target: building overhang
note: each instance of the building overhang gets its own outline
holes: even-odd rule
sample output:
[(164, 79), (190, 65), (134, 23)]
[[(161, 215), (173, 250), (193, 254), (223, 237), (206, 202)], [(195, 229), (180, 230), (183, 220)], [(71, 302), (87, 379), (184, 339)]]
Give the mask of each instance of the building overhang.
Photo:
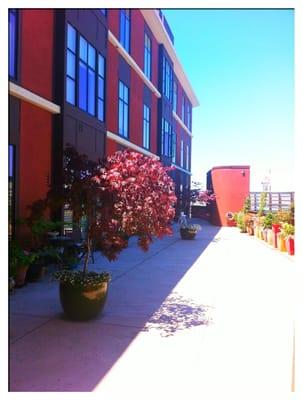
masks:
[(141, 12), (153, 33), (157, 41), (165, 46), (165, 48), (174, 64), (174, 72), (183, 88), (191, 103), (193, 107), (199, 106), (199, 102), (197, 97), (187, 77), (173, 45), (165, 28), (161, 20), (157, 10), (153, 9), (140, 9)]
[(153, 158), (157, 160), (159, 160), (159, 156), (141, 147), (118, 135), (109, 131), (107, 131), (107, 138), (108, 138), (128, 148), (137, 152)]
[(27, 102), (32, 104), (53, 114), (60, 114), (61, 111), (60, 106), (24, 88), (12, 82), (9, 82), (9, 94), (19, 99)]

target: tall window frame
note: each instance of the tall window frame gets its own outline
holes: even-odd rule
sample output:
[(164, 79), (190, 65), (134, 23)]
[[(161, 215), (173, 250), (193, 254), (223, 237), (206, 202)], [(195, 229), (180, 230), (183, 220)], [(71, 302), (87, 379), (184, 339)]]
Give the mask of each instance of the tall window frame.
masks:
[(180, 146), (180, 165), (183, 169), (184, 165), (184, 141), (185, 140), (181, 139)]
[(169, 101), (171, 104), (173, 100), (172, 97), (173, 73), (172, 67), (171, 65), (165, 56), (163, 56), (162, 76), (162, 91), (165, 96)]
[(105, 122), (105, 96), (106, 62), (105, 57), (101, 54), (69, 23), (67, 23), (66, 36), (66, 75), (65, 79), (66, 85), (65, 101), (77, 107), (91, 116), (96, 117), (100, 122)]
[(67, 38), (66, 61), (66, 101), (72, 105), (76, 105), (76, 80), (77, 46), (77, 32), (75, 28), (71, 25), (67, 23)]
[(127, 138), (129, 137), (129, 89), (127, 85), (119, 79), (119, 86), (118, 90), (119, 92), (118, 96), (119, 100), (118, 105), (118, 134), (124, 137)]
[(17, 79), (17, 59), (18, 37), (18, 13), (16, 9), (9, 9), (9, 63), (8, 67), (9, 73), (9, 77), (13, 79)]
[(130, 10), (128, 9), (120, 9), (120, 35), (119, 40), (124, 49), (129, 53), (130, 53)]
[(102, 122), (106, 121), (105, 120), (105, 78), (106, 62), (104, 57), (99, 53), (98, 56), (98, 65), (97, 84), (98, 88), (97, 93), (97, 118)]
[(150, 139), (151, 125), (150, 127), (151, 108), (145, 104), (143, 104), (143, 147), (148, 150), (150, 149)]
[(168, 157), (171, 157), (172, 153), (172, 127), (170, 123), (164, 118), (162, 118), (162, 122), (161, 141), (161, 155)]
[(176, 164), (176, 160), (177, 146), (177, 137), (176, 132), (173, 131), (172, 136), (172, 161), (175, 165)]
[(173, 110), (176, 114), (177, 113), (177, 109), (178, 95), (178, 85), (176, 80), (174, 80), (173, 83)]
[(183, 93), (182, 98), (182, 108), (181, 117), (183, 122), (185, 123), (185, 97)]
[(189, 144), (186, 144), (186, 157), (185, 161), (186, 169), (187, 170), (191, 169), (189, 167), (190, 155), (190, 151)]
[(152, 78), (152, 42), (150, 37), (145, 31), (144, 36), (144, 73), (149, 80), (153, 79)]
[(81, 35), (79, 35), (79, 48), (78, 71), (78, 104), (79, 108), (93, 116), (97, 115), (96, 114), (96, 51), (94, 47), (88, 43), (88, 41)]

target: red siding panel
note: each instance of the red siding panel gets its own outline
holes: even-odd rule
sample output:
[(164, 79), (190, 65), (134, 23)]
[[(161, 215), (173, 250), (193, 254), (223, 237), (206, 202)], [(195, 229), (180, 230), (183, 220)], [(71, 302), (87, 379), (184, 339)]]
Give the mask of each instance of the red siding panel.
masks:
[(52, 127), (52, 115), (48, 112), (38, 108), (26, 102), (21, 102), (20, 125), (20, 160), (19, 185), (20, 215), (24, 216), (28, 213), (27, 206), (36, 200), (44, 198), (49, 188), (48, 185), (51, 173), (51, 149)]
[(21, 59), (22, 67), (21, 76), (22, 86), (50, 100), (52, 99), (52, 82), (53, 60), (53, 40), (54, 18), (54, 10), (22, 10), (21, 36), (22, 40), (21, 53)]

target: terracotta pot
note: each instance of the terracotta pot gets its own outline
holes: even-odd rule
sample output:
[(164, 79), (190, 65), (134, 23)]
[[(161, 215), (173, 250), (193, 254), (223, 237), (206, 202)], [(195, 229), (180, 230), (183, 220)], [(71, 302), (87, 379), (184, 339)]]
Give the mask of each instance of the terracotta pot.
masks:
[(280, 231), (277, 235), (277, 244), (278, 248), (281, 252), (285, 252), (287, 251), (286, 246), (286, 241), (284, 237), (282, 235)]
[(268, 229), (267, 232), (267, 240), (268, 244), (273, 245), (273, 242), (274, 234), (272, 230), (273, 229)]
[(287, 251), (289, 255), (294, 255), (295, 253), (295, 246), (294, 235), (293, 237), (292, 235), (288, 237), (286, 241), (286, 245)]
[(26, 275), (28, 270), (28, 266), (22, 266), (18, 267), (15, 278), (15, 286), (19, 288), (25, 285), (26, 279)]

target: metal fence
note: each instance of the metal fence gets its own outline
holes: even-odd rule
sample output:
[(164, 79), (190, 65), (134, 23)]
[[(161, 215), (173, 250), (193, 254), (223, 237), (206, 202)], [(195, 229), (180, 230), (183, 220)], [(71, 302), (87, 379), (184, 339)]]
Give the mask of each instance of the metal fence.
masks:
[[(265, 211), (277, 211), (281, 209), (286, 210), (290, 208), (290, 204), (294, 202), (294, 192), (267, 192)], [(259, 209), (261, 194), (263, 192), (250, 192), (251, 206), (251, 211), (258, 211)]]

